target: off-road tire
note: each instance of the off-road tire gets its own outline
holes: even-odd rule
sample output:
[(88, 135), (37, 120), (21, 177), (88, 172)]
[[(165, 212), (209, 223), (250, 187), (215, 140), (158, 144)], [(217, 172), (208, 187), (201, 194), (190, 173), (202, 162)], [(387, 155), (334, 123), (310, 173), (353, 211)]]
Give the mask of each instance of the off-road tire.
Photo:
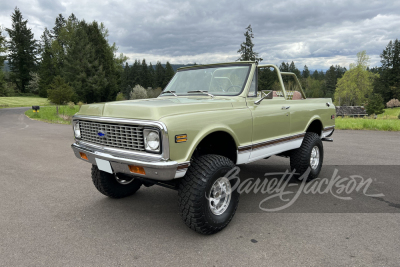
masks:
[[(206, 235), (217, 233), (226, 227), (232, 219), (236, 211), (238, 205), (240, 194), (235, 190), (232, 191), (231, 198), (227, 209), (220, 215), (214, 215), (211, 211), (207, 197), (213, 184), (218, 178), (223, 177), (230, 178), (225, 176), (228, 172), (234, 168), (235, 164), (228, 158), (218, 155), (209, 154), (198, 157), (193, 160), (186, 174), (180, 181), (178, 191), (179, 205), (181, 216), (187, 226), (197, 232)], [(232, 187), (236, 182), (236, 180), (230, 180)]]
[(142, 184), (139, 180), (135, 179), (130, 183), (125, 185), (117, 182), (115, 175), (106, 172), (100, 171), (96, 165), (92, 165), (91, 174), (92, 179), (93, 183), (98, 191), (107, 196), (111, 198), (122, 198), (127, 197), (134, 194), (140, 188)]
[[(299, 174), (295, 176), (298, 178), (301, 178), (310, 167), (310, 171), (307, 177), (305, 177), (307, 181), (317, 178), (320, 172), (322, 167), (324, 154), (322, 142), (318, 134), (311, 132), (307, 132), (303, 140), (301, 147), (292, 151), (290, 155), (290, 164), (292, 171), (295, 170)], [(319, 155), (320, 155), (318, 167), (314, 169), (311, 168), (310, 163), (311, 152), (314, 146), (317, 146), (319, 149)]]

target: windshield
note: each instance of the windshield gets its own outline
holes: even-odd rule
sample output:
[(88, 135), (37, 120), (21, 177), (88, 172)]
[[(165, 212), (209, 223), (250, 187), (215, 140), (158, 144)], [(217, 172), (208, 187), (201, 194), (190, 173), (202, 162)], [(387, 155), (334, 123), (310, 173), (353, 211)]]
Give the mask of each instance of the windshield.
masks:
[(199, 91), (205, 91), (213, 95), (237, 95), (241, 93), (244, 87), (250, 69), (250, 65), (242, 65), (238, 66), (225, 66), (205, 68), (193, 69), (186, 70), (177, 72), (165, 89), (163, 95), (170, 95), (173, 93), (166, 91), (171, 91), (178, 95), (186, 95), (191, 94), (190, 91), (198, 91), (193, 93), (199, 94), (203, 94)]

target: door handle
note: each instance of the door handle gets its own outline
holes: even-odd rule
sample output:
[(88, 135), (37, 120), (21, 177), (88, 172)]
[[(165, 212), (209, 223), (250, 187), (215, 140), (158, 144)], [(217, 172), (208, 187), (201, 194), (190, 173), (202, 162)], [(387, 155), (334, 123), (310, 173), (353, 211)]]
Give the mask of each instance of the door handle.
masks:
[(286, 110), (290, 108), (290, 106), (282, 106), (282, 110)]

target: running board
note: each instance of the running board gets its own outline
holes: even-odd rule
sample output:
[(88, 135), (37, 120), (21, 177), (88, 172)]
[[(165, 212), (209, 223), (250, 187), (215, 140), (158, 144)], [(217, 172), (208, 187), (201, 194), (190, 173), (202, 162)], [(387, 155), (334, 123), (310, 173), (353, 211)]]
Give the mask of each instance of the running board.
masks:
[(333, 142), (333, 140), (334, 139), (325, 137), (320, 139), (323, 141), (329, 142)]

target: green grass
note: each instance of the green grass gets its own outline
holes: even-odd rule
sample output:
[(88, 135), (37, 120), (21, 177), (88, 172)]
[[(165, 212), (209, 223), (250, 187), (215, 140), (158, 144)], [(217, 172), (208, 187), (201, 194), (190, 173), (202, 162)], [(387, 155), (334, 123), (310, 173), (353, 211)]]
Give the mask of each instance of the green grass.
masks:
[(389, 108), (384, 110), (386, 111), (382, 114), (379, 114), (378, 117), (378, 119), (398, 119), (398, 115), (400, 114), (400, 107), (396, 107), (396, 108), (391, 109)]
[(73, 109), (72, 109), (68, 106), (60, 106), (59, 109), (59, 115), (57, 115), (55, 106), (43, 107), (41, 107), (38, 113), (33, 112), (33, 110), (29, 110), (25, 112), (25, 115), (32, 119), (37, 120), (38, 120), (50, 123), (67, 124), (71, 124), (71, 117), (76, 113), (79, 111), (79, 106), (75, 105)]
[(47, 98), (35, 97), (0, 97), (0, 108), (22, 107), (29, 107), (33, 105), (46, 106), (47, 106), (51, 105)]
[(386, 119), (356, 118), (337, 118), (335, 122), (336, 129), (340, 129), (344, 130), (348, 129), (353, 130), (368, 130), (391, 131), (400, 131), (400, 119)]
[(385, 109), (385, 113), (377, 115), (377, 120), (371, 117), (359, 118), (351, 118), (343, 117), (345, 118), (337, 117), (335, 123), (337, 129), (348, 130), (368, 130), (391, 131), (400, 131), (400, 119), (397, 118), (400, 112), (400, 107), (390, 109)]

